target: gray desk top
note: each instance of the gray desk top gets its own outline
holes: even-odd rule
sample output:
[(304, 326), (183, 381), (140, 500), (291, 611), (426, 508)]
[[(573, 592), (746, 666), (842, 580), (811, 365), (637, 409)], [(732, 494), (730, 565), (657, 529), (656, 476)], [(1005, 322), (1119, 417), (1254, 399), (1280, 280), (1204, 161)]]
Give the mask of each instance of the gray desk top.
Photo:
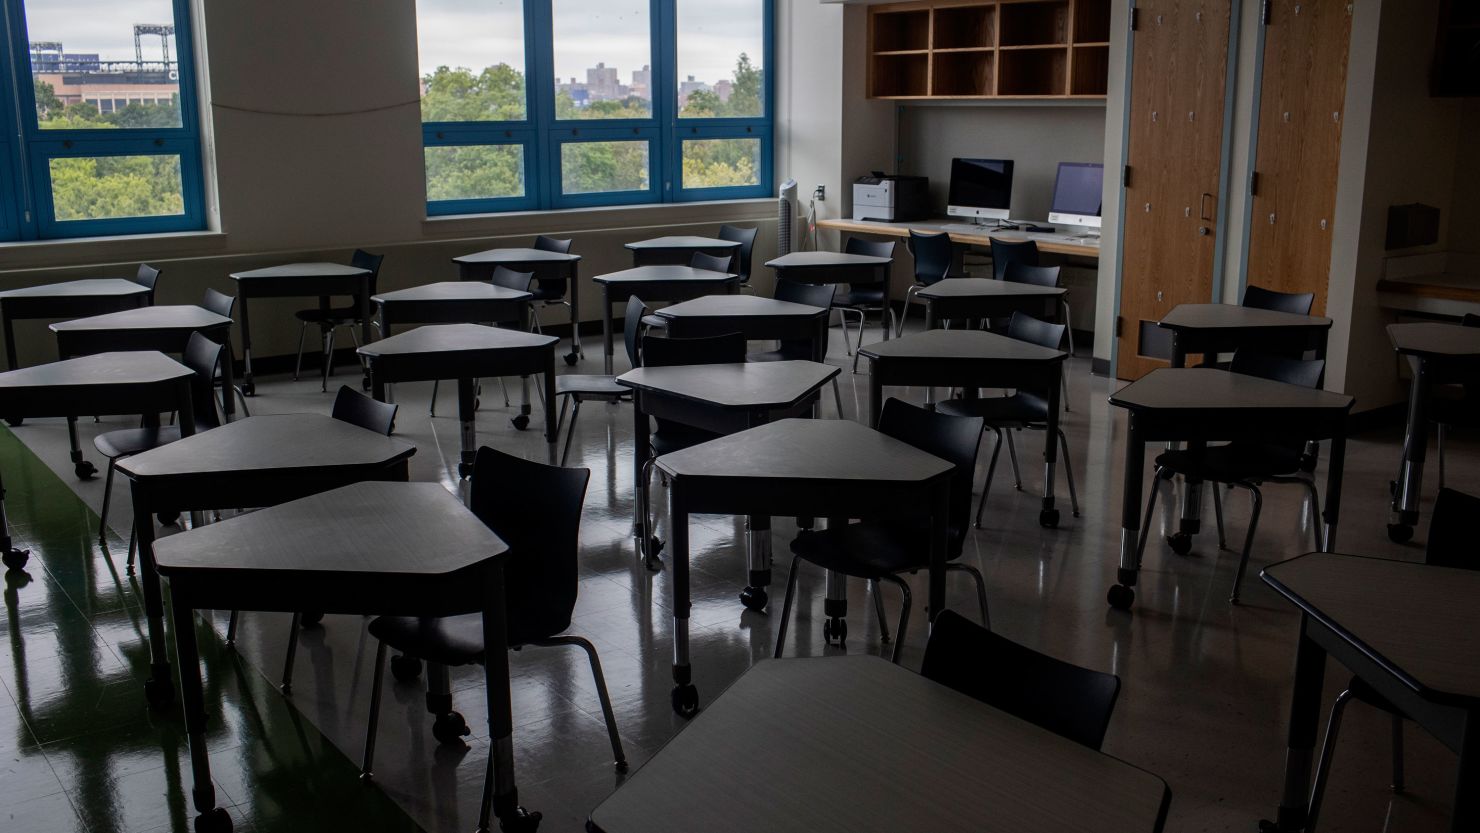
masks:
[(803, 360), (789, 361), (637, 368), (617, 377), (618, 383), (640, 391), (656, 393), (722, 408), (745, 409), (780, 409), (796, 404), (841, 372), (839, 367)]
[(221, 473), (240, 473), (320, 469), (337, 467), (386, 465), (416, 453), (415, 445), (318, 414), (285, 414), (248, 417), (118, 461), (117, 468), (131, 478), (146, 478)]
[(969, 359), (1032, 362), (1053, 362), (1067, 359), (1066, 353), (993, 333), (977, 330), (954, 330), (932, 329), (865, 346), (860, 352), (864, 357), (898, 359)]
[(1261, 575), (1274, 589), (1428, 699), (1473, 707), (1480, 704), (1480, 605), (1480, 572), (1430, 566), (1417, 563), (1313, 552), (1266, 568)]
[(1179, 304), (1157, 323), (1161, 327), (1174, 330), (1253, 329), (1289, 328), (1294, 329), (1329, 329), (1333, 322), (1327, 318), (1254, 308), (1230, 304)]
[(698, 249), (739, 248), (740, 242), (697, 236), (664, 236), (625, 244), (626, 248), (631, 250), (654, 249), (683, 249), (687, 248)]
[(0, 373), (0, 391), (52, 387), (84, 387), (129, 384), (150, 384), (191, 377), (194, 373), (187, 367), (157, 351), (131, 351), (127, 352), (108, 352), (64, 360)]
[(196, 305), (156, 305), (103, 314), (69, 321), (53, 323), (49, 328), (54, 332), (187, 329), (205, 329), (232, 325), (232, 319), (216, 314)]
[(678, 265), (649, 265), (624, 270), (594, 277), (592, 282), (604, 284), (631, 282), (637, 283), (650, 282), (666, 282), (701, 281), (718, 283), (731, 282), (739, 279), (737, 274), (725, 273)]
[(1421, 356), (1454, 357), (1467, 357), (1480, 356), (1480, 328), (1435, 322), (1417, 322), (1387, 325), (1387, 333), (1398, 354)]
[(1109, 402), (1114, 405), (1135, 410), (1180, 409), (1216, 409), (1232, 411), (1246, 409), (1347, 410), (1355, 403), (1353, 397), (1211, 368), (1159, 368), (1111, 395)]
[(793, 252), (768, 261), (763, 265), (775, 269), (788, 269), (836, 267), (846, 267), (851, 266), (862, 267), (879, 266), (891, 263), (891, 259), (867, 255), (834, 252), (812, 251)]
[(558, 341), (557, 337), (468, 323), (422, 326), (358, 348), (358, 353), (372, 358), (382, 356), (439, 353), (473, 352), (490, 350), (532, 348), (553, 345)]
[(953, 469), (950, 463), (851, 420), (784, 419), (729, 435), (660, 457), (657, 465), (671, 475), (744, 479), (817, 481), (821, 484), (842, 480), (887, 483), (921, 483), (949, 473)]
[(751, 833), (758, 830), (782, 833), (930, 831), (934, 833), (1143, 833), (1160, 829), (1171, 794), (1159, 777), (1048, 732), (876, 657), (847, 656), (761, 661), (744, 674), (593, 812), (590, 819), (604, 833)]
[(825, 308), (749, 295), (712, 295), (681, 302), (658, 310), (656, 314), (664, 318), (724, 318), (747, 317), (780, 318), (813, 318), (829, 314), (829, 310)]
[(939, 298), (944, 299), (995, 296), (1035, 296), (1054, 297), (1061, 296), (1067, 291), (1060, 287), (1047, 287), (992, 279), (972, 278), (949, 278), (917, 291), (917, 296), (932, 299)]
[(146, 294), (151, 290), (131, 280), (116, 278), (101, 278), (99, 279), (83, 279), (51, 284), (21, 288), (0, 292), (0, 300), (12, 298), (47, 298), (121, 296)]
[(479, 281), (449, 281), (435, 283), (374, 295), (371, 299), (374, 303), (416, 302), (432, 302), (487, 301), (532, 299), (532, 294)]
[(350, 277), (370, 274), (367, 269), (336, 263), (312, 262), (310, 263), (293, 263), (239, 272), (230, 274), (231, 278), (237, 280), (249, 280), (259, 278), (326, 277)]
[(530, 248), (496, 248), (475, 253), (453, 257), (453, 263), (483, 264), (519, 263), (532, 262), (575, 262), (581, 260), (581, 256), (573, 253), (562, 253)]
[(507, 552), (507, 545), (454, 496), (437, 483), (363, 482), (300, 499), (157, 540), (153, 549), (160, 574), (168, 576), (197, 571), (246, 571), (281, 574), (286, 582), (298, 573), (372, 574), (390, 579), (396, 575), (437, 576), (455, 572)]

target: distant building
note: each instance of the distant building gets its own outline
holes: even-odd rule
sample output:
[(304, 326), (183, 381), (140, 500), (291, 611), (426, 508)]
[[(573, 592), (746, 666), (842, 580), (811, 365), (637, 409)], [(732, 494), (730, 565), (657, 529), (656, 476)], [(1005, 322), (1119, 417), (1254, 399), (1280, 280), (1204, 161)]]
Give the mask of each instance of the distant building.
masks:
[(99, 53), (68, 53), (61, 42), (49, 41), (30, 42), (30, 59), (35, 79), (50, 86), (64, 106), (84, 102), (92, 104), (104, 115), (132, 104), (150, 105), (171, 103), (179, 89), (177, 65), (172, 61), (101, 61)]
[(724, 79), (715, 83), (713, 89), (720, 101), (725, 102), (729, 101), (733, 92), (734, 83), (728, 79)]
[(607, 67), (603, 62), (592, 68), (588, 68), (586, 72), (587, 77), (586, 84), (592, 101), (607, 100), (614, 100), (622, 98), (618, 73), (618, 69), (614, 67)]
[(632, 82), (630, 88), (630, 94), (635, 97), (651, 100), (652, 78), (651, 65), (645, 65), (641, 70), (634, 70), (632, 74)]
[(30, 56), (33, 73), (94, 72), (100, 69), (99, 53), (65, 53), (62, 42), (30, 42)]
[(695, 92), (708, 91), (711, 89), (709, 84), (705, 82), (696, 80), (695, 76), (689, 75), (686, 80), (680, 82), (678, 92), (678, 104), (680, 109), (684, 108), (687, 104), (689, 96)]

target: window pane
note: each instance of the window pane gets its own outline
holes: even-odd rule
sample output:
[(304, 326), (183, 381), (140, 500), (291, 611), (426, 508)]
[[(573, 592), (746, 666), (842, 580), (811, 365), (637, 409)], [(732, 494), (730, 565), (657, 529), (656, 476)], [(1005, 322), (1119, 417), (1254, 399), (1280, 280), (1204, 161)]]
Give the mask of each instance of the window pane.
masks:
[(437, 146), (425, 148), (427, 195), (428, 201), (504, 198), (525, 196), (524, 147), (517, 145)]
[(556, 117), (564, 119), (650, 118), (652, 111), (652, 84), (649, 0), (552, 0)]
[(84, 10), (73, 0), (27, 0), (24, 5), (29, 41), (38, 125), (44, 129), (142, 128), (179, 127), (182, 123), (179, 105), (179, 69), (172, 3), (168, 0), (114, 0), (104, 3), (89, 3)]
[(418, 54), (422, 96), (422, 118), (423, 122), (456, 121), (521, 120), (526, 118), (524, 21), (521, 0), (417, 0)]
[(110, 219), (115, 218), (171, 216), (185, 213), (181, 177), (181, 159), (179, 155), (132, 155), (128, 156), (68, 157), (49, 160), (54, 216), (57, 221)]
[(680, 117), (759, 117), (764, 115), (764, 0), (677, 0), (677, 102)]
[(736, 139), (714, 139), (686, 140), (682, 142), (682, 187), (686, 189), (759, 185), (761, 144), (760, 139), (740, 138)]
[(561, 147), (562, 190), (563, 194), (578, 194), (631, 191), (644, 191), (649, 189), (649, 143), (645, 141), (609, 141), (597, 142), (565, 143)]

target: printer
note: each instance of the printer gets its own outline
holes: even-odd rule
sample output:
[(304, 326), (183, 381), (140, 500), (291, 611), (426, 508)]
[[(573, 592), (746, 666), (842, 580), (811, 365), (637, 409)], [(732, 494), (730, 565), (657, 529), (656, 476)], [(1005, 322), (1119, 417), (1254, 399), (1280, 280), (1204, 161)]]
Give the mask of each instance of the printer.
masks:
[(853, 220), (893, 221), (909, 221), (926, 219), (930, 216), (929, 203), (928, 178), (920, 176), (886, 175), (881, 172), (873, 172), (869, 175), (858, 178), (853, 185)]

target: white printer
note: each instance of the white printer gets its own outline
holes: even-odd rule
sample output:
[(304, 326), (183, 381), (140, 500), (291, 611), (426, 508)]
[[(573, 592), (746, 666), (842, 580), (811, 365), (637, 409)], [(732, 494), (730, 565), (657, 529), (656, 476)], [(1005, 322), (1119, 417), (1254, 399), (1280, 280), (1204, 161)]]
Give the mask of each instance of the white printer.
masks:
[(919, 176), (885, 175), (881, 172), (874, 172), (869, 175), (858, 178), (853, 185), (853, 220), (893, 221), (909, 221), (926, 219), (929, 215), (929, 201), (928, 178)]

